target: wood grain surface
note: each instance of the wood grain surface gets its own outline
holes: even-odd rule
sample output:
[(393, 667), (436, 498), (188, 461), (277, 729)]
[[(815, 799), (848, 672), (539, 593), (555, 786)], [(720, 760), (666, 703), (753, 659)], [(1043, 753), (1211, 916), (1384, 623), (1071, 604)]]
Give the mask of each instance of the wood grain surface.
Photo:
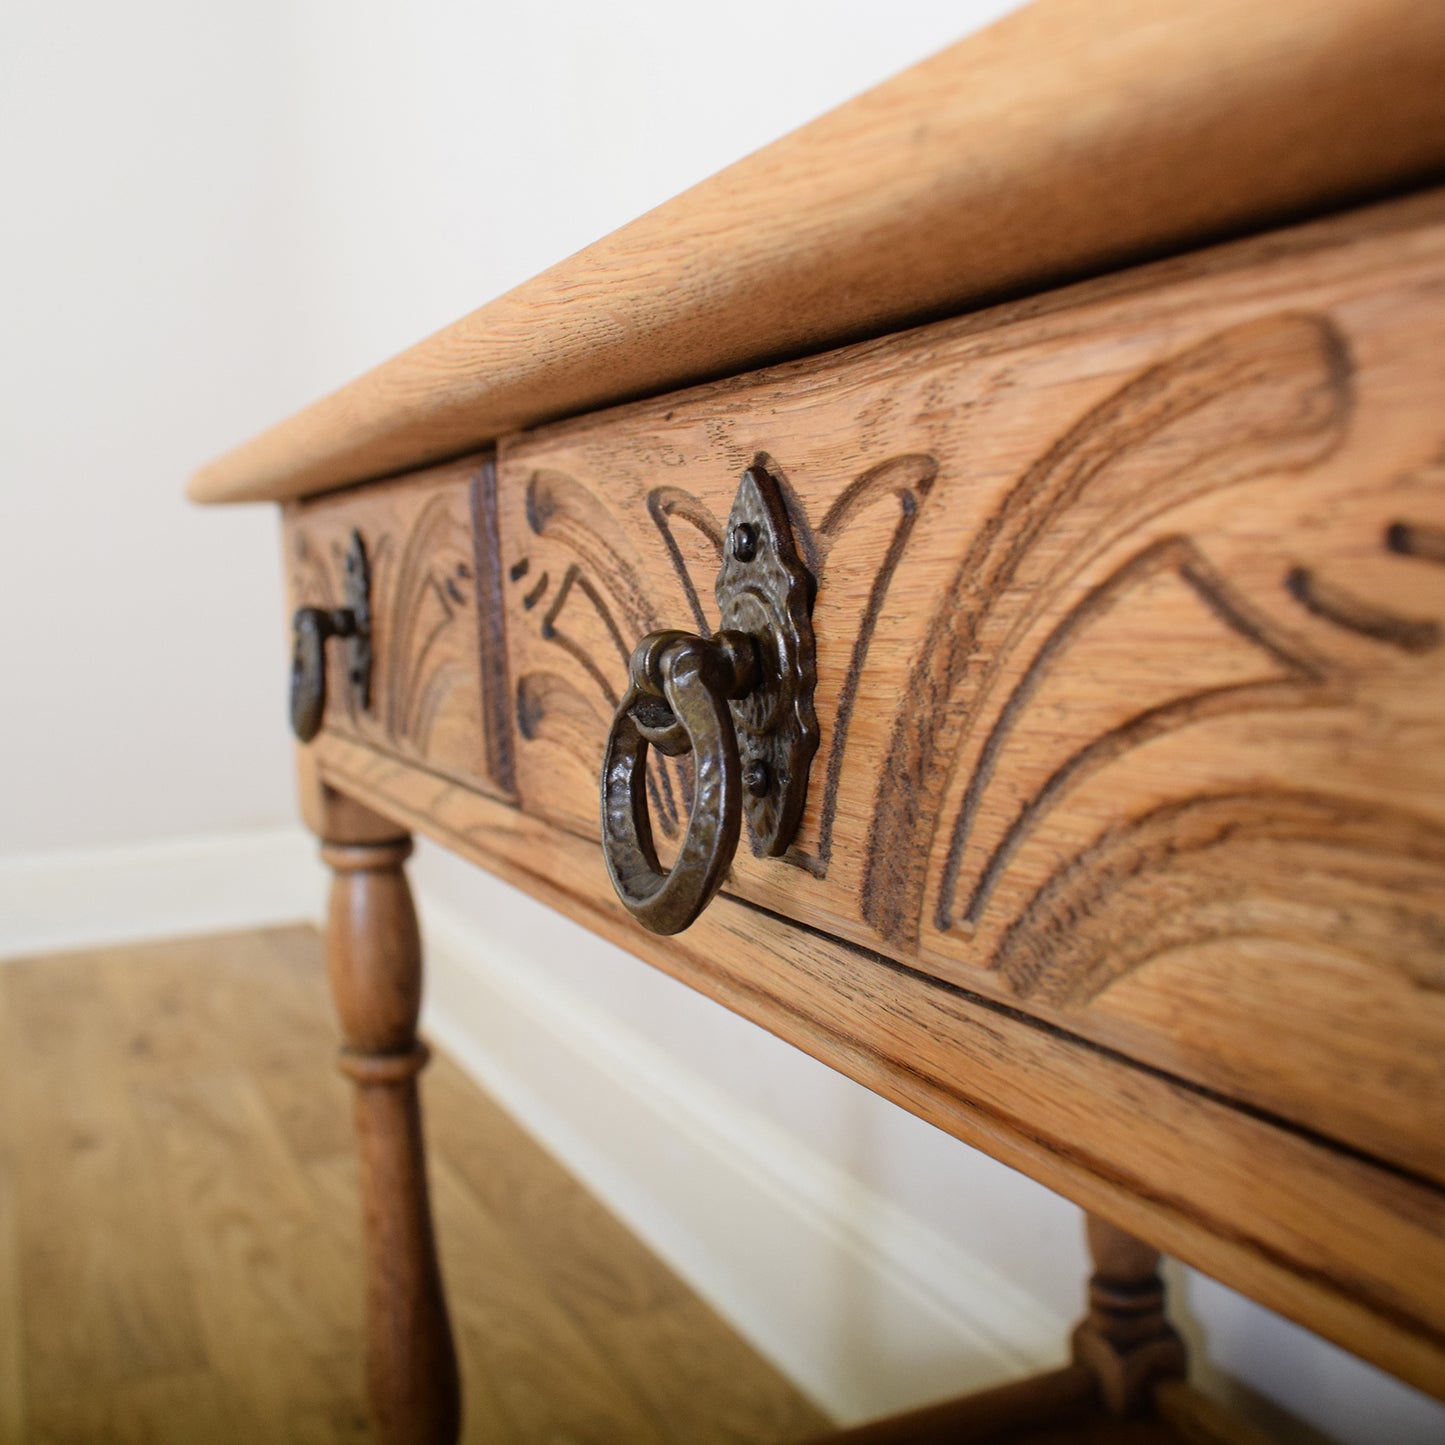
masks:
[(723, 893), (684, 934), (665, 939), (640, 931), (616, 899), (596, 844), (456, 783), (442, 784), (408, 764), (325, 732), (314, 744), (317, 770), (328, 784), (411, 826), (944, 1130), (1005, 1162), (1160, 1248), (1436, 1395), (1445, 1397), (1445, 1197), (1438, 1189), (1311, 1134), (1239, 1108), (1219, 1096), (998, 1003)]
[[(1445, 1180), (1445, 668), (1445, 197), (1436, 194), (1190, 258), (1052, 297), (503, 440), (495, 475), (482, 463), (299, 506), (287, 527), (292, 557), (335, 551), (352, 523), (377, 530), (379, 555), (464, 552), (467, 502), (495, 537), (480, 625), (456, 607), (454, 668), (476, 667), (478, 632), (506, 620), (481, 688), (464, 684), (436, 754), (383, 733), (395, 706), (383, 680), (375, 721), (342, 713), (332, 730), (426, 767), (444, 798), (446, 783), (519, 798), (527, 813), (594, 840), (603, 745), (634, 643), (659, 626), (712, 630), (721, 527), (742, 469), (762, 458), (783, 482), (818, 590), (814, 611), (822, 736), (799, 838), (783, 861), (738, 853), (727, 891), (1397, 1167)], [(680, 836), (691, 791), (691, 762), (653, 758), (649, 804), (663, 848)], [(383, 679), (425, 672), (396, 648), (441, 656), (441, 632), (386, 624), (396, 606), (383, 600), (378, 644)]]
[[(337, 1037), (317, 932), (299, 928), (139, 945), (8, 963), (0, 975), (0, 1040), (9, 1063), (0, 1079), (0, 1439), (8, 1445), (362, 1445), (371, 1439), (363, 1393), (361, 1219), (347, 1083), (333, 1066)], [(540, 1440), (746, 1445), (811, 1438), (828, 1423), (447, 1058), (438, 1056), (425, 1081), (443, 1258), (451, 1289), (467, 1397), (463, 1439), (470, 1445), (534, 1445)]]
[[(1419, 0), (1210, 0), (1185, 6), (1169, 0), (1040, 0), (725, 171), (495, 301), (200, 471), (190, 486), (193, 499), (208, 502), (290, 498), (396, 472), (474, 449), (510, 430), (886, 331), (1438, 177), (1445, 168), (1445, 7)], [(527, 202), (521, 195), (492, 198), (501, 216)]]

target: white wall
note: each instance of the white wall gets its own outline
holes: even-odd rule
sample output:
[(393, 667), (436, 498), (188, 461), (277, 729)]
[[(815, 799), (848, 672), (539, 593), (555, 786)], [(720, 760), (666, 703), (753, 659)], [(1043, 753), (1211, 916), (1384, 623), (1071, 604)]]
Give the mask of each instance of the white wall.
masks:
[[(164, 904), (196, 836), (212, 835), (208, 857), (292, 859), (289, 753), (283, 722), (284, 649), (274, 522), (264, 511), (196, 512), (178, 501), (191, 466), (750, 150), (1006, 9), (1008, 0), (883, 4), (873, 0), (739, 0), (725, 9), (664, 3), (464, 5), (452, 0), (261, 0), (229, 5), (142, 0), (123, 6), (10, 0), (0, 11), (0, 272), (6, 279), (0, 359), (0, 651), (9, 681), (0, 794), (0, 900), (42, 897), (37, 880), (116, 878), (123, 860), (157, 882), (124, 887), (159, 930), (190, 914)], [(451, 943), (432, 1022), (602, 1190), (763, 1343), (844, 1412), (900, 1403), (1028, 1363), (1077, 1307), (1083, 1257), (1072, 1207), (887, 1105), (497, 883), (424, 848), (415, 870), (420, 892)], [(1445, 1412), (1209, 1282), (1185, 1277), (1179, 1294), (1217, 1362), (1343, 1441), (1440, 1439)], [(739, 1263), (766, 1242), (683, 1219), (665, 1167), (710, 1130), (716, 1139), (773, 1140), (749, 1154), (756, 1225), (785, 1219), (790, 1193), (809, 1193), (865, 1282), (849, 1295), (833, 1271), (797, 1306), (797, 1321), (824, 1325), (804, 1347), (772, 1328), (777, 1279), (749, 1281)], [(642, 1057), (684, 1102), (661, 1114), (632, 1086)], [(272, 915), (297, 906), (276, 879), (226, 906)], [(540, 987), (573, 1032), (528, 1031), (528, 990)], [(920, 1239), (953, 1261), (951, 1284), (911, 1278)], [(95, 929), (139, 927), (101, 908), (88, 884)], [(719, 1158), (685, 1157), (729, 1189)], [(555, 1081), (586, 1076), (604, 1092), (562, 1090)], [(800, 1237), (794, 1261), (834, 1257)], [(487, 1032), (502, 1007), (515, 1027)], [(919, 1320), (945, 1344), (921, 1344)]]
[(274, 520), (261, 512), (212, 515), (178, 504), (186, 473), (201, 459), (295, 404), (315, 383), (278, 339), (295, 328), (304, 275), (292, 251), (298, 85), (281, 49), (290, 10), (284, 0), (222, 6), (155, 0), (118, 6), (10, 0), (0, 8), (0, 319), (0, 652), (5, 672), (4, 747), (0, 751), (0, 857), (275, 823), (290, 805), (278, 640), (282, 623)]

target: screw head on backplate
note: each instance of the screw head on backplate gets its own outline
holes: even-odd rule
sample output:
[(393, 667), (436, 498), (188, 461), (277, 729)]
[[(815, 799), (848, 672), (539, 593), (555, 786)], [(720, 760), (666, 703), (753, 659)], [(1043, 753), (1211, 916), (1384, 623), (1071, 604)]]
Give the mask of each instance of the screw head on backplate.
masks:
[(745, 764), (742, 771), (741, 780), (748, 793), (755, 797), (761, 797), (767, 794), (771, 785), (771, 777), (768, 765), (764, 759), (752, 759)]

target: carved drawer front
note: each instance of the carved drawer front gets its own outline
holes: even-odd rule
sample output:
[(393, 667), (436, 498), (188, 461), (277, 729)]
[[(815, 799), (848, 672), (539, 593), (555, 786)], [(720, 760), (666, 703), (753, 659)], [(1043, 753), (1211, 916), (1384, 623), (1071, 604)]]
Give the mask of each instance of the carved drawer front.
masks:
[(331, 738), (361, 743), (399, 768), (423, 769), (439, 780), (499, 796), (506, 793), (493, 782), (497, 735), (484, 721), (481, 660), (486, 622), (495, 621), (495, 610), (479, 609), (473, 502), (483, 464), (473, 460), (446, 465), (393, 483), (328, 496), (288, 508), (285, 529), (285, 553), (291, 606), (338, 607), (345, 595), (344, 570), (353, 535), (359, 536), (369, 563), (374, 663), (369, 706), (363, 707), (347, 683), (345, 650), (333, 646), (328, 655), (327, 701), (320, 752)]
[[(743, 470), (760, 463), (784, 484), (799, 544), (815, 577), (819, 746), (800, 834), (784, 860), (739, 855), (725, 890), (1366, 1151), (1445, 1179), (1445, 256), (1445, 206), (1434, 200), (1382, 212), (1371, 226), (1320, 227), (1202, 265), (1198, 259), (517, 436), (498, 450), (494, 521), (507, 657), (491, 674), (513, 723), (509, 778), (525, 811), (595, 839), (603, 745), (635, 642), (662, 626), (710, 631), (723, 524)], [(649, 803), (663, 853), (686, 820), (689, 759), (652, 758)], [(379, 743), (406, 751), (406, 708)], [(446, 656), (477, 656), (474, 638)]]

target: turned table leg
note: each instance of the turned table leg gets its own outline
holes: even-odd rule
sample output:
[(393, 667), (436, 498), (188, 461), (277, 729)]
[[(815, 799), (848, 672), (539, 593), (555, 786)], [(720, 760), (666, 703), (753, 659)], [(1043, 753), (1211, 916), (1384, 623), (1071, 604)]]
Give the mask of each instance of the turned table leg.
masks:
[(1187, 1358), (1181, 1339), (1165, 1317), (1165, 1290), (1158, 1271), (1159, 1251), (1098, 1216), (1086, 1216), (1086, 1235), (1095, 1270), (1089, 1282), (1089, 1311), (1072, 1336), (1074, 1360), (1094, 1371), (1105, 1406), (1116, 1415), (1140, 1414), (1150, 1407), (1155, 1386), (1162, 1380), (1183, 1377)]
[(421, 989), (421, 950), (417, 921), (403, 865), (411, 850), (410, 838), (404, 834), (379, 841), (324, 841), (321, 854), (333, 871), (327, 940), (329, 974), (344, 1036), (340, 1067), (353, 1080), (364, 1224), (369, 1398), (379, 1437), (387, 1445), (452, 1445), (458, 1436), (460, 1416), (458, 1373), (436, 1253), (427, 1189), (417, 1079), (428, 1053), (416, 1035)]
[[(965, 1440), (1002, 1441), (1026, 1432), (1029, 1438), (1072, 1439), (1075, 1425), (1092, 1440), (1102, 1439), (1101, 1410), (1112, 1416), (1153, 1414), (1156, 1393), (1182, 1381), (1186, 1365), (1184, 1346), (1166, 1318), (1158, 1251), (1101, 1218), (1086, 1215), (1088, 1243), (1094, 1268), (1089, 1284), (1089, 1309), (1072, 1334), (1073, 1362), (1065, 1368), (816, 1439), (809, 1445), (934, 1445)], [(1256, 1437), (1188, 1392), (1175, 1398), (1175, 1416), (1188, 1430), (1190, 1421), (1214, 1421), (1187, 1436), (1191, 1439), (1254, 1441)]]

